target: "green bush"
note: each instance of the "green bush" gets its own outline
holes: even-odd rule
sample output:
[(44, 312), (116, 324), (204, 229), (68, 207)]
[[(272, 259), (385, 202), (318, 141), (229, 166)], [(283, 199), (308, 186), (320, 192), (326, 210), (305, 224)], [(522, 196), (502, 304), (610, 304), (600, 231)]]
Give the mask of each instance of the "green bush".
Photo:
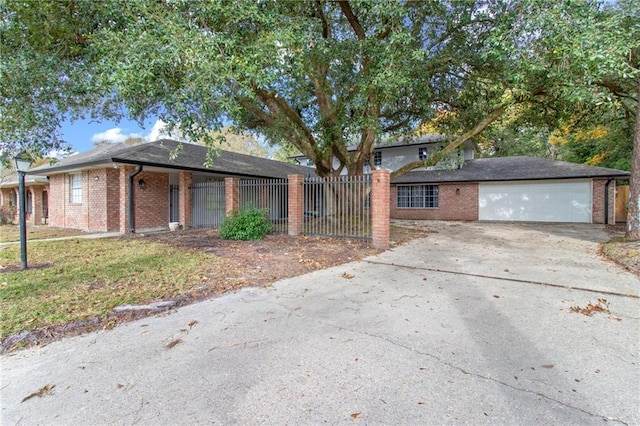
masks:
[(255, 208), (249, 208), (238, 212), (226, 218), (221, 225), (218, 232), (221, 237), (225, 239), (236, 240), (259, 240), (263, 239), (265, 234), (271, 230), (271, 224), (267, 217), (267, 211)]
[(16, 211), (16, 207), (14, 206), (0, 206), (0, 225), (11, 224), (14, 220)]

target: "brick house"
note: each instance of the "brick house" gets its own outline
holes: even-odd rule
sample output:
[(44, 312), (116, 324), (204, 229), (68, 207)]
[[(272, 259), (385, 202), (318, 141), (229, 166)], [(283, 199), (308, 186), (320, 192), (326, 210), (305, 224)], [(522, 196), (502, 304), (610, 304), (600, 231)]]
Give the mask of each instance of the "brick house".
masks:
[[(48, 194), (49, 182), (47, 178), (42, 176), (25, 176), (26, 216), (26, 223), (38, 225), (47, 223), (48, 215)], [(18, 181), (17, 174), (14, 174), (0, 178), (0, 205), (15, 208), (15, 216), (14, 220), (18, 221)]]
[(624, 180), (630, 178), (630, 172), (525, 156), (467, 160), (457, 169), (412, 171), (394, 180), (391, 187), (391, 218), (403, 219), (468, 220), (587, 223), (610, 224), (615, 223), (616, 180)]
[(37, 167), (28, 172), (29, 176), (47, 177), (49, 182), (49, 224), (56, 227), (71, 228), (92, 232), (129, 232), (168, 228), (170, 222), (176, 222), (187, 227), (192, 225), (192, 214), (194, 210), (210, 208), (211, 198), (206, 198), (195, 205), (191, 197), (193, 187), (224, 183), (224, 178), (284, 178), (289, 174), (307, 174), (309, 169), (287, 163), (224, 151), (213, 160), (213, 167), (203, 166), (208, 152), (205, 147), (184, 143), (178, 155), (173, 158), (172, 154), (181, 143), (171, 140), (160, 140), (153, 142), (130, 146), (123, 144), (109, 144), (65, 158), (54, 164)]
[[(453, 152), (449, 158), (432, 167), (414, 170), (391, 182), (390, 200), (391, 206), (391, 218), (400, 219), (525, 221), (538, 222), (550, 222), (615, 223), (616, 180), (628, 180), (630, 173), (623, 171), (531, 157), (517, 157), (474, 159), (474, 150), (472, 144), (466, 144)], [(427, 135), (404, 140), (380, 141), (374, 147), (373, 160), (376, 168), (394, 170), (410, 162), (425, 159), (446, 142), (441, 135)], [(302, 155), (293, 157), (300, 164), (309, 165), (307, 158)], [(365, 164), (363, 173), (370, 173), (371, 167)]]

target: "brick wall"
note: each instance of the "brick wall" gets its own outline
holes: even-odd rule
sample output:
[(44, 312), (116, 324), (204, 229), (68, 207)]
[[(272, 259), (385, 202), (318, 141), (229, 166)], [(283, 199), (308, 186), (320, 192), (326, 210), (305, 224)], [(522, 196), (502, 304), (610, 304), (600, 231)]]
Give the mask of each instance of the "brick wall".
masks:
[(458, 184), (439, 184), (439, 208), (397, 208), (397, 185), (392, 185), (390, 191), (391, 218), (396, 219), (431, 220), (447, 220), (474, 221), (478, 220), (478, 183), (462, 183)]
[[(136, 230), (155, 228), (167, 228), (169, 221), (169, 177), (168, 173), (160, 173), (143, 171), (134, 178), (135, 206), (135, 226)], [(144, 189), (139, 186), (140, 180), (144, 180)]]
[(54, 175), (50, 176), (49, 187), (49, 225), (55, 227), (66, 227), (65, 216), (65, 183), (66, 175), (61, 174), (59, 175)]
[[(607, 179), (593, 179), (592, 190), (592, 223), (597, 224), (605, 224), (605, 209), (606, 211), (605, 202), (605, 190)], [(615, 224), (615, 188), (616, 184), (614, 180), (609, 184), (608, 224)]]
[[(109, 168), (82, 171), (82, 203), (70, 203), (69, 188), (69, 174), (52, 175), (50, 179), (49, 192), (49, 225), (54, 226), (79, 229), (92, 232), (128, 232), (128, 194), (129, 176), (136, 168), (120, 166), (119, 169)], [(135, 193), (135, 228), (140, 229), (167, 227), (169, 210), (169, 176), (165, 173), (143, 172), (134, 177)], [(145, 189), (138, 188), (139, 179), (145, 180)]]

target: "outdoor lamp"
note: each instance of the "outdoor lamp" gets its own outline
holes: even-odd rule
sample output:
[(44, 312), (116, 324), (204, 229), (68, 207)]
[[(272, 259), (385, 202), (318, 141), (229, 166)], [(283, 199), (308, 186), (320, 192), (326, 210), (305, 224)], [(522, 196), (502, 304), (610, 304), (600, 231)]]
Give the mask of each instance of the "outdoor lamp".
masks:
[(32, 164), (32, 160), (30, 156), (24, 151), (23, 151), (17, 155), (14, 160), (15, 160), (15, 164), (17, 172), (26, 172), (30, 168)]
[(19, 195), (19, 225), (20, 237), (21, 259), (22, 269), (27, 269), (26, 229), (26, 208), (25, 185), (25, 173), (31, 166), (32, 160), (26, 151), (22, 151), (14, 158), (16, 169), (18, 173)]

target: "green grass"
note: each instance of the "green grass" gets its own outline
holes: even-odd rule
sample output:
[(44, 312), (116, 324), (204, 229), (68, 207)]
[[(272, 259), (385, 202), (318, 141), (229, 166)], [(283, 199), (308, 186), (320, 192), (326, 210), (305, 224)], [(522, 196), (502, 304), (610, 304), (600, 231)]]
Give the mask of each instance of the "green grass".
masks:
[[(31, 240), (53, 238), (73, 236), (77, 236), (85, 233), (79, 230), (56, 228), (45, 225), (37, 226), (31, 225), (27, 225), (26, 229), (27, 233), (27, 240)], [(16, 225), (2, 225), (0, 228), (0, 243), (15, 242), (19, 241), (19, 227)]]
[[(34, 242), (28, 245), (28, 259), (31, 269), (0, 273), (1, 333), (2, 337), (24, 330), (95, 317), (106, 317), (114, 307), (124, 304), (146, 303), (188, 293), (203, 285), (202, 278), (208, 269), (226, 267), (224, 260), (211, 255), (181, 250), (162, 244), (143, 240), (118, 238), (92, 240), (78, 239), (44, 242)], [(13, 269), (20, 264), (19, 246), (15, 243), (0, 250), (0, 271)]]

